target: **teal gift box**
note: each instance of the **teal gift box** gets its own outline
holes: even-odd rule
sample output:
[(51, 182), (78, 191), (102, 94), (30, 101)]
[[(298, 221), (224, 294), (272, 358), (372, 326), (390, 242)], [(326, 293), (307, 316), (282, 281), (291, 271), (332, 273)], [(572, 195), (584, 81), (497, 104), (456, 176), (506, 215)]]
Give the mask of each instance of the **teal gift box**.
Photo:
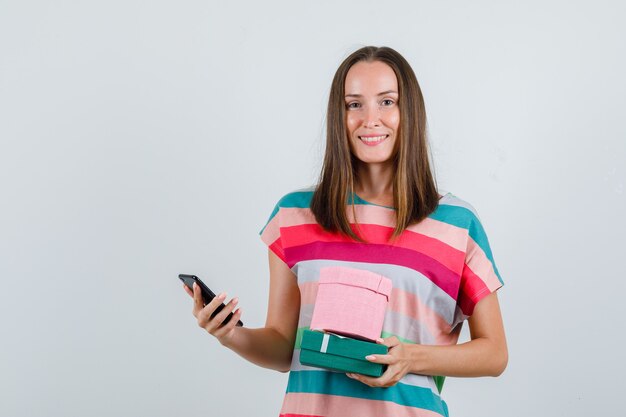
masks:
[(304, 330), (302, 338), (300, 356), (300, 363), (304, 365), (329, 369), (338, 371), (361, 374), (376, 377), (381, 376), (386, 368), (386, 365), (369, 362), (365, 357), (374, 354), (388, 354), (387, 346), (345, 337), (340, 337), (332, 334), (316, 331)]

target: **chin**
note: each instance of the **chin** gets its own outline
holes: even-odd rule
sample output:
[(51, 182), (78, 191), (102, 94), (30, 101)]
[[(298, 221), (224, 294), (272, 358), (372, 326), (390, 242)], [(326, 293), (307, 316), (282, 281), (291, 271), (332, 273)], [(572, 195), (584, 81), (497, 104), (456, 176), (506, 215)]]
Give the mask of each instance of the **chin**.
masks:
[(361, 157), (358, 155), (356, 155), (356, 159), (360, 162), (364, 164), (380, 164), (391, 163), (392, 159), (391, 155), (387, 157), (373, 158), (369, 158)]

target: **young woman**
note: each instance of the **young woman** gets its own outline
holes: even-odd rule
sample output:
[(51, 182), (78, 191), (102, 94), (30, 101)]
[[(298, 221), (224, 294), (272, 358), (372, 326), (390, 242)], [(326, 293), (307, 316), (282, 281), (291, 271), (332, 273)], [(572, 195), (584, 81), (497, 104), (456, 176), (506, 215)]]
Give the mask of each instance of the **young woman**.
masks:
[[(473, 206), (450, 193), (438, 192), (431, 172), (426, 134), (426, 116), (422, 94), (413, 70), (404, 58), (392, 48), (367, 46), (354, 52), (340, 65), (333, 79), (328, 106), (326, 152), (318, 185), (286, 194), (280, 199), (260, 235), (269, 248), (270, 288), (266, 327), (255, 329), (234, 326), (243, 313), (234, 297), (213, 320), (210, 313), (226, 298), (223, 294), (203, 308), (199, 290), (185, 290), (194, 297), (193, 313), (201, 327), (217, 338), (219, 342), (255, 364), (291, 374), (280, 416), (448, 416), (448, 409), (441, 396), (444, 376), (468, 377), (497, 376), (503, 372), (509, 359), (496, 290), (503, 285), (484, 230)], [(377, 378), (330, 371), (299, 364), (301, 332), (310, 325), (320, 267), (339, 265), (376, 272), (392, 280), (393, 286), (386, 312), (382, 336), (377, 342), (388, 346), (388, 354), (368, 356), (367, 360), (388, 365), (383, 375)], [(468, 343), (456, 344), (464, 321), (469, 321), (471, 339)], [(223, 319), (234, 310), (234, 318), (220, 328)]]

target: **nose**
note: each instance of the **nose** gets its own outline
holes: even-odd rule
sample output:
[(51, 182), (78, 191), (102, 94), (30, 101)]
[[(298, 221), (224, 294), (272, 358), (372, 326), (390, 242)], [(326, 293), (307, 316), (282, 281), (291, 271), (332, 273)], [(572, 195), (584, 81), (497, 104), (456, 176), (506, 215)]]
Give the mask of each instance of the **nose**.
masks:
[(378, 106), (368, 106), (364, 115), (363, 125), (365, 128), (369, 128), (376, 127), (380, 125), (380, 115)]

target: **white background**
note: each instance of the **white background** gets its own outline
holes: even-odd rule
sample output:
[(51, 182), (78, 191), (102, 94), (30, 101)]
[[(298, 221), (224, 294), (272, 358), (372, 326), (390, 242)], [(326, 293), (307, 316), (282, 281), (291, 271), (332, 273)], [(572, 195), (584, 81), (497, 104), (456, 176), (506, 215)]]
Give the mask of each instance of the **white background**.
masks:
[(447, 379), (443, 392), (452, 416), (564, 416), (615, 415), (622, 407), (624, 312), (626, 109), (625, 6), (620, 2), (527, 1), (523, 2), (473, 1), (246, 2), (188, 1), (0, 1), (0, 416), (195, 416), (278, 415), (288, 375), (256, 367), (227, 350), (198, 326), (176, 274), (196, 273), (216, 290), (239, 296), (246, 327), (264, 325), (268, 287), (267, 249), (257, 236), (278, 198), (287, 192), (314, 183), (322, 163), (326, 102), (334, 70), (348, 54), (364, 45), (391, 46), (412, 64), (425, 95), (438, 186), (470, 202), (479, 212), (505, 285), (499, 294), (510, 352), (509, 366), (500, 378)]

